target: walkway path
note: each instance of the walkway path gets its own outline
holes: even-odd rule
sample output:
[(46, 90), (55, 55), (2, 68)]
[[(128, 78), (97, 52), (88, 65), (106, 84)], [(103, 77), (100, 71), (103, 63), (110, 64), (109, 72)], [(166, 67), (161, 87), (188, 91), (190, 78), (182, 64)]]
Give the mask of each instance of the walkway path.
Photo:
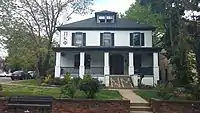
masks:
[(134, 93), (133, 90), (129, 89), (117, 89), (123, 97), (129, 100), (130, 100), (131, 103), (148, 103), (148, 102), (139, 96)]

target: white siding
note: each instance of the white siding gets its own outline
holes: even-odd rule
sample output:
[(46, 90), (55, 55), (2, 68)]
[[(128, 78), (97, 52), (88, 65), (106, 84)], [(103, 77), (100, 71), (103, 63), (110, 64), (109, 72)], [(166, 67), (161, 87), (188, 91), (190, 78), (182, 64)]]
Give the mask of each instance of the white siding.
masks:
[[(115, 40), (114, 45), (117, 46), (130, 46), (130, 33), (137, 32), (145, 33), (144, 34), (145, 41), (144, 44), (145, 42), (145, 47), (152, 47), (152, 31), (102, 31), (88, 30), (83, 31), (75, 30), (77, 31), (67, 30), (62, 30), (61, 33), (61, 42), (60, 46), (63, 47), (71, 47), (72, 45), (72, 33), (75, 32), (82, 32), (86, 33), (86, 46), (100, 46), (100, 33), (107, 32), (115, 33), (114, 34), (114, 42)], [(67, 40), (64, 40), (64, 32), (67, 32)], [(64, 41), (68, 42), (66, 43), (68, 44), (64, 44)]]

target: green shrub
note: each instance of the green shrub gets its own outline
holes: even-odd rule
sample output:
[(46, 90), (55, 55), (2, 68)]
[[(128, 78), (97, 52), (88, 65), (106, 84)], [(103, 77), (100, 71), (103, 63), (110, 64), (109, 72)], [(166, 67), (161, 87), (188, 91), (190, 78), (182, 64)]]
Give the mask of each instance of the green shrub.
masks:
[(191, 96), (191, 99), (196, 100), (200, 100), (200, 84), (190, 84), (185, 86), (186, 92), (187, 94)]
[(60, 90), (61, 92), (62, 97), (67, 98), (74, 98), (76, 93), (76, 87), (74, 83), (72, 82), (68, 82), (70, 83), (66, 84), (62, 87), (61, 88)]
[(48, 75), (44, 77), (44, 79), (43, 83), (48, 84), (52, 84), (53, 80), (53, 79), (52, 75)]
[(71, 80), (78, 89), (80, 85), (82, 79), (78, 76), (79, 77), (73, 77), (73, 79)]
[(153, 89), (154, 87), (154, 86), (142, 84), (141, 84), (137, 87), (140, 89)]
[(65, 85), (65, 83), (64, 79), (62, 79), (58, 77), (57, 77), (53, 79), (53, 85), (60, 85), (58, 86), (62, 85)]
[(92, 80), (92, 76), (88, 74), (87, 74), (83, 76), (83, 81), (88, 81)]
[(157, 95), (163, 99), (166, 100), (168, 100), (175, 95), (173, 94), (174, 90), (173, 86), (170, 85), (170, 84), (161, 84), (156, 87), (157, 91)]
[(66, 85), (67, 84), (71, 81), (71, 75), (68, 71), (64, 77), (64, 81)]
[(80, 90), (84, 92), (86, 94), (87, 98), (91, 98), (90, 99), (94, 98), (96, 93), (100, 91), (100, 84), (98, 80), (96, 79), (89, 79), (89, 76), (85, 77), (81, 82), (80, 86)]

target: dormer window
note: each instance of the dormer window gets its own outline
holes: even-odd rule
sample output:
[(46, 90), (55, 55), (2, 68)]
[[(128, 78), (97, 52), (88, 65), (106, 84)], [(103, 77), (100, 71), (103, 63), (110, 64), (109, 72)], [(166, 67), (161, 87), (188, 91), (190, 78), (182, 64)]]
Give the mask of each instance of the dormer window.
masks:
[(99, 16), (98, 19), (98, 23), (114, 23), (114, 17), (112, 16), (108, 16), (104, 15), (106, 16)]
[(116, 12), (107, 11), (105, 10), (106, 11), (97, 12), (96, 11), (95, 16), (97, 23), (114, 23), (116, 20), (115, 21), (117, 14)]
[(113, 16), (106, 16), (106, 22), (109, 23), (113, 23), (114, 21), (114, 20)]
[(105, 23), (106, 21), (106, 20), (105, 16), (99, 16), (99, 18), (98, 18), (100, 23)]

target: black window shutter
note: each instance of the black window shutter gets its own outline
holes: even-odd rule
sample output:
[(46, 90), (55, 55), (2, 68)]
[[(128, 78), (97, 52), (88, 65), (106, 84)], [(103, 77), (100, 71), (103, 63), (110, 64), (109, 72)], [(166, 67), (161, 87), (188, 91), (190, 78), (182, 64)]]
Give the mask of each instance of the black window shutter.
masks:
[(83, 33), (83, 46), (86, 46), (86, 33)]
[(90, 68), (91, 60), (90, 62), (91, 56), (89, 54), (85, 54), (85, 69), (90, 69)]
[(133, 46), (133, 33), (130, 33), (130, 46)]
[(100, 33), (100, 46), (103, 46), (103, 33)]
[(112, 33), (112, 46), (114, 46), (114, 33)]
[(144, 33), (141, 33), (141, 46), (144, 46)]
[(74, 41), (75, 43), (75, 33), (72, 33), (72, 46), (76, 45), (75, 44)]
[(80, 61), (80, 54), (76, 54), (74, 57), (74, 69), (79, 69)]

